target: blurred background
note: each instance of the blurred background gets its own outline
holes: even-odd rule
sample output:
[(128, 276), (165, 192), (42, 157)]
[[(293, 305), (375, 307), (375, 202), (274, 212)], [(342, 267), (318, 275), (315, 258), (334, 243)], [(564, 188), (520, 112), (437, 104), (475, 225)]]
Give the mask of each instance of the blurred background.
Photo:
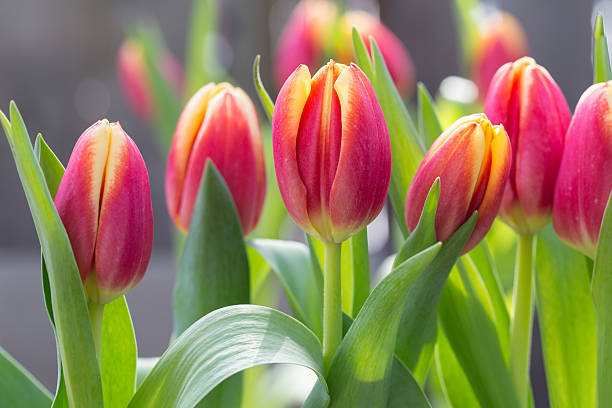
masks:
[[(128, 295), (141, 357), (158, 356), (166, 349), (171, 329), (171, 296), (175, 273), (171, 249), (171, 231), (164, 198), (165, 160), (159, 155), (152, 129), (132, 114), (121, 94), (116, 73), (116, 56), (127, 27), (138, 21), (157, 21), (168, 48), (182, 63), (186, 52), (186, 38), (191, 1), (137, 0), (0, 0), (0, 109), (6, 110), (11, 99), (17, 101), (32, 136), (40, 131), (63, 163), (67, 163), (73, 144), (84, 129), (100, 118), (118, 121), (139, 146), (149, 170), (155, 222), (154, 252), (149, 271), (140, 285)], [(8, 145), (1, 136), (0, 144), (0, 344), (50, 389), (55, 389), (56, 373), (55, 344), (41, 296), (39, 248), (33, 225)], [(530, 43), (531, 55), (551, 72), (573, 108), (582, 92), (591, 84), (591, 36), (594, 10), (612, 10), (606, 2), (593, 3), (589, 0), (501, 0), (490, 3), (515, 15), (523, 26)], [(459, 43), (453, 12), (452, 0), (348, 0), (347, 7), (364, 9), (376, 14), (395, 33), (408, 49), (415, 65), (417, 80), (423, 82), (432, 94), (436, 94), (442, 79), (461, 74)], [(276, 95), (272, 69), (274, 50), (280, 32), (296, 2), (288, 0), (220, 0), (217, 43), (219, 62), (240, 87), (256, 99), (251, 77), (253, 57), (261, 53), (262, 77), (272, 95)], [(536, 354), (532, 372), (537, 406), (547, 406), (546, 393), (538, 391), (545, 387), (542, 367)]]

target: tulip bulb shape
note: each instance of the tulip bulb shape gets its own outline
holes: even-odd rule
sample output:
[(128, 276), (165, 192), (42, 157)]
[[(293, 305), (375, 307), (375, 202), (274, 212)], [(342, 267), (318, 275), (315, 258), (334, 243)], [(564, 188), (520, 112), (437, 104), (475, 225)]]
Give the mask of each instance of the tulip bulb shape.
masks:
[(532, 58), (525, 57), (501, 67), (491, 82), (485, 105), (485, 113), (493, 123), (501, 123), (508, 133), (512, 147), (513, 154), (511, 171), (500, 211), (500, 218), (521, 234), (533, 234), (547, 224), (551, 218), (555, 184), (565, 142), (565, 136), (571, 117), (571, 112), (561, 91), (546, 69), (536, 64)]
[(553, 213), (553, 225), (558, 235), (567, 243), (593, 259), (605, 208), (612, 190), (612, 81), (605, 83), (600, 83), (590, 86), (581, 97), (578, 103), (567, 133), (566, 143), (560, 167), (555, 190)]
[(340, 243), (373, 221), (383, 207), (389, 186), (391, 167), (390, 139), (382, 111), (372, 87), (366, 75), (354, 64), (347, 66), (330, 61), (311, 78), (309, 70), (305, 65), (299, 66), (287, 80), (280, 91), (274, 110), (272, 127), (273, 137), (274, 163), (281, 195), (292, 218), (303, 230), (326, 242)]
[(241, 222), (243, 233), (248, 234), (255, 228), (261, 214), (266, 192), (266, 179), (263, 147), (257, 114), (253, 103), (243, 90), (226, 83), (217, 84), (209, 83), (196, 92), (186, 104), (179, 118), (168, 157), (166, 176), (166, 199), (169, 212), (178, 229), (184, 233), (188, 230), (206, 162), (210, 158), (223, 177), (232, 195)]
[(153, 240), (153, 217), (147, 169), (139, 151), (135, 144), (118, 123), (110, 123), (105, 119), (89, 127), (77, 141), (56, 195), (55, 204), (67, 232), (88, 299), (94, 303), (105, 304), (131, 290), (143, 277), (150, 259)]
[(418, 169), (407, 193), (405, 212), (408, 230), (412, 231), (416, 228), (428, 193), (436, 178), (440, 178), (440, 194), (435, 221), (437, 241), (444, 241), (448, 238), (478, 210), (478, 221), (463, 251), (468, 252), (482, 240), (490, 228), (499, 210), (505, 185), (507, 181), (510, 169), (511, 151), (510, 142), (503, 126), (493, 126), (484, 114), (473, 114), (459, 119), (441, 134), (428, 151)]

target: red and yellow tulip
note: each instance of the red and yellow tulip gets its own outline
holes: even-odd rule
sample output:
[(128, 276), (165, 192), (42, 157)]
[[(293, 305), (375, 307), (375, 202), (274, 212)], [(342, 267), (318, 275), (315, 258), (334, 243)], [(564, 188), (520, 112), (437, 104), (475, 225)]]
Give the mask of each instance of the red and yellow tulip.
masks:
[(253, 103), (245, 92), (226, 83), (215, 84), (209, 83), (196, 92), (186, 104), (179, 118), (168, 157), (166, 176), (166, 199), (169, 212), (178, 229), (185, 233), (188, 229), (207, 159), (210, 159), (222, 175), (232, 195), (241, 222), (243, 233), (248, 235), (255, 227), (260, 217), (265, 197), (266, 185), (264, 155), (258, 117)]
[(565, 141), (565, 136), (571, 117), (571, 112), (559, 87), (546, 69), (536, 64), (532, 58), (525, 57), (501, 67), (491, 82), (485, 105), (485, 113), (493, 123), (503, 124), (510, 138), (513, 150), (512, 166), (500, 213), (502, 219), (520, 233), (535, 233), (551, 220), (554, 189)]
[(151, 254), (153, 239), (153, 218), (148, 175), (144, 162), (136, 145), (117, 123), (110, 123), (105, 119), (94, 124), (84, 132), (76, 143), (55, 199), (55, 204), (69, 237), (88, 300), (103, 305), (132, 289), (144, 276)]
[(594, 257), (603, 215), (612, 187), (612, 82), (594, 84), (585, 91), (578, 103), (567, 133), (566, 142), (555, 188), (553, 214), (553, 225), (558, 235), (567, 243), (592, 258)]
[(368, 78), (355, 64), (347, 66), (330, 61), (312, 77), (307, 66), (301, 64), (287, 80), (280, 91), (274, 110), (273, 121), (273, 143), (275, 167), (280, 191), (288, 211), (296, 223), (305, 231), (326, 242), (341, 242), (373, 221), (383, 207), (389, 186), (391, 166), (391, 155), (389, 135), (381, 108)]
[(499, 210), (505, 185), (509, 175), (511, 159), (511, 149), (510, 142), (503, 126), (493, 126), (484, 114), (473, 114), (459, 119), (443, 132), (430, 148), (420, 165), (410, 186), (406, 200), (405, 214), (408, 230), (413, 231), (419, 220), (428, 193), (435, 180), (439, 177), (441, 191), (435, 220), (436, 236), (439, 241), (444, 241), (448, 238), (478, 210), (478, 218), (475, 228), (464, 249), (464, 253), (476, 246), (484, 237), (490, 228)]

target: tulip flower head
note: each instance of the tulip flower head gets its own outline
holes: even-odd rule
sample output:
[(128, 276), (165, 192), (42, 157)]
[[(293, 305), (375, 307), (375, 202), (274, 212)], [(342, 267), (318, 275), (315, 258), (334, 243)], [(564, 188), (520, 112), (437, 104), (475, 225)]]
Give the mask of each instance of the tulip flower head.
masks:
[(501, 67), (491, 82), (485, 105), (485, 112), (492, 122), (503, 124), (510, 138), (513, 154), (511, 171), (499, 216), (519, 233), (535, 233), (549, 222), (551, 217), (555, 184), (565, 142), (565, 136), (571, 117), (571, 112), (561, 91), (546, 69), (536, 64), (532, 58), (525, 57)]
[(594, 256), (604, 212), (612, 187), (612, 81), (601, 83), (590, 86), (581, 97), (577, 105), (567, 133), (566, 144), (560, 166), (554, 196), (553, 225), (558, 235), (567, 243), (593, 259)]
[(472, 72), (474, 80), (478, 86), (481, 97), (486, 97), (490, 82), (496, 73), (501, 66), (524, 56), (529, 55), (529, 46), (525, 32), (517, 19), (507, 12), (496, 12), (490, 14), (481, 25), (480, 41), (475, 51), (474, 59), (472, 65)]
[(291, 216), (302, 229), (325, 242), (340, 243), (373, 221), (383, 207), (389, 186), (391, 166), (390, 140), (384, 116), (372, 87), (366, 75), (354, 64), (347, 66), (331, 61), (311, 77), (308, 67), (300, 65), (287, 80), (280, 91), (273, 114), (273, 145), (275, 166), (280, 192)]
[[(155, 114), (152, 85), (143, 46), (136, 38), (127, 38), (120, 47), (117, 59), (117, 74), (120, 87), (128, 104), (138, 117), (144, 120), (150, 120)], [(174, 55), (165, 49), (158, 64), (161, 75), (177, 96), (181, 94), (183, 89), (184, 77), (182, 67)]]
[(243, 233), (248, 235), (255, 227), (260, 217), (265, 197), (266, 188), (265, 167), (262, 141), (257, 114), (253, 103), (245, 92), (226, 83), (217, 84), (209, 83), (196, 92), (186, 104), (179, 118), (168, 157), (166, 176), (166, 199), (169, 212), (178, 229), (185, 233), (189, 228), (193, 210), (207, 160), (211, 160), (222, 175), (232, 195), (241, 222)]
[(88, 299), (96, 303), (105, 304), (131, 290), (144, 276), (151, 254), (153, 238), (153, 217), (147, 169), (138, 149), (119, 124), (102, 120), (89, 127), (77, 141), (56, 195), (55, 204), (69, 238)]
[(463, 251), (468, 252), (482, 240), (490, 228), (499, 210), (505, 185), (507, 181), (510, 168), (511, 152), (510, 142), (503, 126), (493, 126), (484, 114), (473, 114), (459, 119), (441, 134), (428, 151), (416, 172), (407, 194), (405, 213), (408, 230), (412, 231), (416, 228), (428, 193), (436, 178), (440, 178), (440, 194), (435, 221), (437, 241), (444, 241), (448, 238), (478, 210), (478, 221)]

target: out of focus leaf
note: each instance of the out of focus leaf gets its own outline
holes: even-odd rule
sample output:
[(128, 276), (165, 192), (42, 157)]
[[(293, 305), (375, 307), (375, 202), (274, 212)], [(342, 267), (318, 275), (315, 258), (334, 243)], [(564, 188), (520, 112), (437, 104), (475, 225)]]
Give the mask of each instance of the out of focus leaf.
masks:
[(46, 408), (50, 406), (52, 402), (51, 395), (37, 379), (15, 360), (0, 346), (0, 407), (23, 408)]
[(254, 85), (258, 95), (267, 117), (271, 123), (274, 109), (274, 103), (272, 99), (266, 89), (261, 78), (260, 71), (260, 60), (261, 56), (258, 54), (255, 58), (253, 65), (253, 77)]
[(248, 368), (264, 364), (295, 364), (309, 368), (316, 374), (323, 385), (322, 397), (314, 407), (324, 408), (329, 401), (323, 375), (323, 363), (321, 346), (316, 336), (303, 325), (294, 319), (276, 310), (257, 305), (235, 305), (216, 310), (197, 321), (182, 334), (167, 350), (143, 382), (129, 405), (130, 408), (150, 407), (161, 408), (191, 408), (223, 381)]
[(555, 234), (550, 225), (538, 234), (536, 246), (535, 283), (536, 302), (548, 388), (551, 406), (555, 408), (586, 407), (594, 407), (596, 391), (596, 338), (595, 315), (590, 288), (590, 272), (584, 255), (566, 246)]
[(217, 55), (216, 32), (218, 17), (218, 6), (216, 0), (194, 0), (190, 15), (189, 30), (187, 40), (186, 55), (186, 71), (187, 91), (189, 95), (195, 93), (199, 88), (212, 81), (217, 81), (223, 74), (223, 70), (219, 65)]
[(424, 147), (428, 149), (443, 131), (436, 112), (435, 104), (431, 96), (423, 83), (419, 83), (417, 87), (418, 109), (418, 128)]
[(462, 68), (465, 73), (469, 72), (476, 48), (480, 40), (479, 30), (473, 15), (479, 5), (479, 0), (455, 0), (455, 18), (461, 45), (461, 56)]
[(610, 65), (610, 59), (608, 49), (607, 41), (604, 29), (603, 20), (603, 16), (598, 13), (595, 24), (593, 35), (593, 82), (595, 83), (606, 82), (612, 79), (612, 71)]
[(609, 248), (612, 248), (612, 198), (609, 198), (603, 218), (597, 245), (593, 271), (591, 291), (595, 305), (597, 334), (597, 403), (600, 408), (612, 406), (612, 367), (610, 363), (612, 359), (612, 295), (612, 252)]
[(69, 239), (57, 212), (45, 178), (35, 157), (26, 127), (15, 103), (10, 103), (10, 121), (0, 111), (0, 121), (8, 140), (31, 212), (48, 270), (49, 284), (58, 347), (61, 357), (68, 400), (72, 406), (103, 407), (102, 386), (85, 296), (80, 277)]

